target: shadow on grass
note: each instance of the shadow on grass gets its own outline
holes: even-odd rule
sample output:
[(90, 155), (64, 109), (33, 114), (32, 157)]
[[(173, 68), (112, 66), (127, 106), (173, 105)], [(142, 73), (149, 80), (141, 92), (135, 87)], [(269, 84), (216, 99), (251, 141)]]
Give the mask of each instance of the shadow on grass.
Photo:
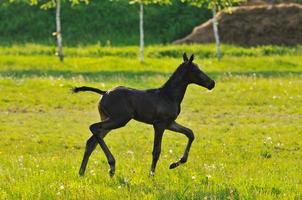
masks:
[(57, 70), (10, 70), (6, 71), (0, 72), (0, 76), (5, 77), (21, 78), (42, 77), (53, 77), (58, 78), (62, 77), (67, 79), (80, 76), (86, 79), (95, 81), (98, 80), (102, 80), (106, 79), (106, 80), (118, 78), (129, 79), (136, 79), (140, 77), (147, 77), (145, 76), (151, 77), (160, 76), (167, 77), (171, 74), (169, 73), (162, 72), (156, 71), (103, 71), (81, 72), (77, 72), (68, 70), (63, 71)]
[[(25, 78), (38, 77), (53, 77), (58, 78), (62, 77), (67, 79), (80, 76), (86, 79), (94, 81), (107, 79), (106, 80), (118, 78), (129, 79), (136, 79), (148, 77), (156, 77), (161, 76), (165, 78), (169, 77), (173, 72), (164, 72), (147, 70), (145, 71), (106, 71), (78, 72), (67, 70), (64, 71), (56, 70), (8, 70), (0, 72), (1, 77)], [(244, 76), (248, 76), (254, 77), (252, 76), (263, 77), (283, 77), (298, 76), (302, 76), (302, 71), (261, 71), (253, 72), (249, 71), (243, 72), (215, 72), (213, 71), (208, 73), (210, 77), (215, 79), (221, 77)]]

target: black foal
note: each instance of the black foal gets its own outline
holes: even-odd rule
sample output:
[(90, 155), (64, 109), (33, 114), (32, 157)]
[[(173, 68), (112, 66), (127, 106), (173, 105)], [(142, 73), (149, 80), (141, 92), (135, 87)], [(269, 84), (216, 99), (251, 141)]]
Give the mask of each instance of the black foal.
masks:
[(183, 56), (183, 62), (176, 70), (164, 85), (158, 89), (140, 90), (120, 86), (108, 91), (102, 91), (98, 89), (84, 86), (74, 88), (73, 92), (90, 91), (103, 95), (98, 106), (102, 121), (91, 125), (90, 130), (93, 135), (87, 140), (86, 147), (82, 163), (80, 169), (79, 174), (84, 175), (85, 170), (89, 157), (96, 146), (98, 142), (107, 157), (110, 168), (109, 175), (113, 176), (115, 172), (115, 159), (103, 139), (110, 130), (119, 128), (124, 126), (132, 119), (153, 125), (155, 133), (154, 138), (154, 144), (152, 153), (153, 157), (150, 175), (154, 175), (156, 164), (160, 156), (162, 139), (165, 128), (166, 129), (184, 134), (189, 139), (181, 159), (171, 164), (170, 170), (186, 162), (187, 160), (191, 145), (194, 139), (194, 134), (191, 130), (175, 122), (176, 119), (180, 112), (180, 105), (182, 101), (188, 85), (192, 83), (205, 87), (210, 90), (214, 88), (215, 82), (199, 69), (197, 65), (193, 63), (194, 56), (192, 55), (189, 60), (185, 53)]

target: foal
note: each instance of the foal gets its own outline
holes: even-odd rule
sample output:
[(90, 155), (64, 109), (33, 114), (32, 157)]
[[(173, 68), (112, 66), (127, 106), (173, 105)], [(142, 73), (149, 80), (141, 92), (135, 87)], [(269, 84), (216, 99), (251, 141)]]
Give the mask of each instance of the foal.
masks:
[(103, 139), (109, 131), (125, 126), (131, 119), (153, 125), (155, 133), (154, 138), (153, 152), (152, 153), (153, 157), (150, 174), (153, 176), (155, 171), (156, 165), (160, 155), (163, 134), (165, 129), (181, 133), (188, 137), (188, 142), (181, 159), (171, 164), (170, 170), (186, 162), (188, 157), (189, 151), (194, 138), (193, 131), (175, 122), (175, 121), (180, 112), (180, 105), (182, 101), (188, 85), (192, 83), (202, 86), (210, 90), (214, 88), (215, 82), (211, 79), (203, 72), (199, 68), (193, 61), (194, 57), (193, 54), (189, 60), (186, 54), (183, 55), (183, 62), (176, 70), (168, 80), (162, 87), (156, 89), (140, 90), (120, 86), (108, 91), (104, 91), (86, 86), (72, 88), (75, 93), (82, 91), (90, 91), (95, 92), (103, 96), (99, 103), (98, 107), (102, 122), (92, 124), (89, 128), (93, 135), (87, 140), (86, 147), (82, 163), (79, 172), (80, 175), (84, 175), (88, 159), (98, 143), (106, 155), (110, 168), (109, 173), (112, 178), (115, 172), (115, 159)]

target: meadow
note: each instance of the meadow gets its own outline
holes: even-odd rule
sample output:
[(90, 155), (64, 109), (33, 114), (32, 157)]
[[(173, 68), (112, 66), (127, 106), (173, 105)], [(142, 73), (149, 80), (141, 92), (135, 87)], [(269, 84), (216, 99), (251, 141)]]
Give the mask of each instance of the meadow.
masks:
[[(214, 45), (170, 46), (149, 46), (146, 50), (144, 63), (140, 64), (137, 57), (138, 47), (110, 47), (90, 46), (65, 48), (66, 59), (62, 64), (54, 55), (55, 49), (49, 46), (29, 44), (12, 46), (0, 47), (0, 199), (291, 199), (295, 200), (302, 199), (302, 92), (302, 47), (286, 47), (268, 46), (251, 48), (223, 45), (224, 58), (218, 62), (214, 54)], [(105, 140), (116, 159), (116, 175), (111, 179), (108, 174), (108, 165), (105, 157), (99, 146), (91, 155), (84, 178), (77, 176), (84, 151), (86, 141), (91, 135), (88, 126), (100, 120), (97, 110), (97, 104), (100, 96), (93, 93), (71, 94), (70, 89), (74, 86), (88, 85), (106, 90), (121, 85), (142, 89), (160, 87), (182, 61), (181, 55), (185, 50), (188, 54), (195, 53), (195, 62), (216, 81), (216, 88), (212, 91), (193, 85), (189, 87), (182, 105), (182, 111), (177, 122), (191, 128), (196, 135), (187, 163), (173, 170), (169, 170), (170, 163), (179, 159), (188, 140), (182, 135), (167, 130), (164, 135), (161, 156), (158, 163), (155, 177), (149, 177), (153, 139), (153, 127), (132, 120), (126, 127), (111, 132)]]

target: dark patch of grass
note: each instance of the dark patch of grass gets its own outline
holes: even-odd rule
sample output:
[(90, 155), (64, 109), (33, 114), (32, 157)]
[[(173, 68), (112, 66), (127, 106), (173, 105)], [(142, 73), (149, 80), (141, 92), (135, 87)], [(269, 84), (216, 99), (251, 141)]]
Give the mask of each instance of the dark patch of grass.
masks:
[[(164, 78), (168, 78), (171, 74), (171, 72), (150, 71), (151, 70), (141, 71), (119, 71), (121, 70), (114, 71), (110, 71), (102, 70), (104, 71), (82, 72), (77, 72), (69, 70), (25, 70), (8, 70), (0, 72), (0, 76), (3, 77), (21, 78), (42, 77), (50, 77), (70, 79), (71, 78), (80, 76), (87, 80), (96, 81), (102, 81), (106, 80), (119, 78), (126, 79), (143, 79), (146, 77), (154, 77), (161, 76)], [(294, 71), (272, 71), (242, 72), (238, 72), (208, 72), (209, 75), (214, 78), (229, 77), (243, 77), (241, 76), (250, 77), (281, 77), (298, 76), (302, 76), (302, 72)]]

